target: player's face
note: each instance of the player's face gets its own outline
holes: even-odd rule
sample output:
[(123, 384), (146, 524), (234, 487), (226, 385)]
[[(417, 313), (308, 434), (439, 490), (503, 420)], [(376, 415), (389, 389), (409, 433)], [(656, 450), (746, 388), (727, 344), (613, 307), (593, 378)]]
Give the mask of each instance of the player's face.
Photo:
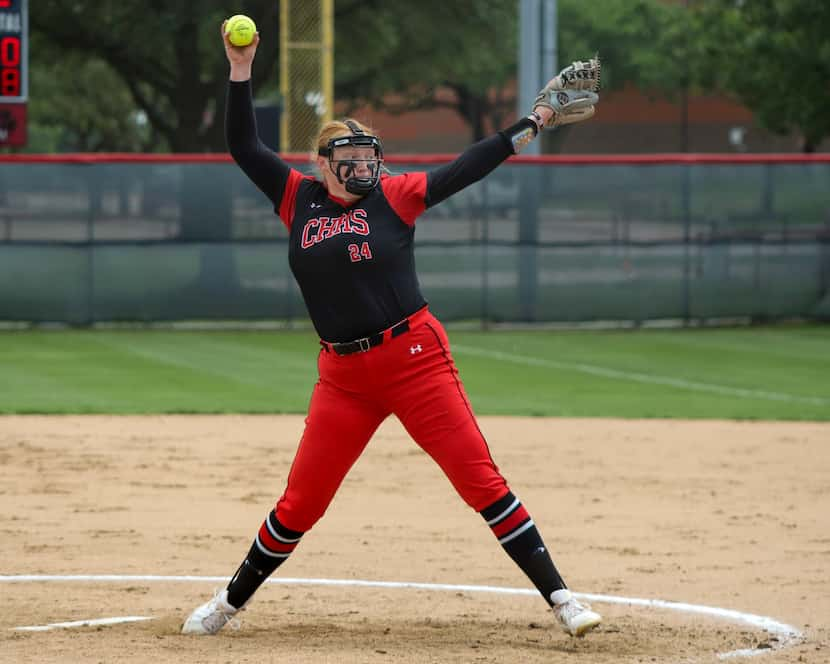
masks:
[[(333, 149), (332, 166), (336, 169), (341, 172), (341, 176), (344, 180), (351, 176), (358, 177), (372, 177), (376, 174), (379, 164), (374, 148), (350, 146), (349, 145)], [(348, 175), (345, 173), (351, 170)]]

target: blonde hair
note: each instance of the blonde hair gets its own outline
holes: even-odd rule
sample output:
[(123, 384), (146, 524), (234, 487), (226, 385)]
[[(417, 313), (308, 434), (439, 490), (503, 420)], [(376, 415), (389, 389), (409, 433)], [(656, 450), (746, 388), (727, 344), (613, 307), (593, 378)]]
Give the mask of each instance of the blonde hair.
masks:
[(351, 118), (345, 118), (343, 121), (339, 120), (327, 122), (322, 126), (314, 144), (312, 147), (312, 159), (316, 158), (319, 154), (319, 150), (327, 147), (330, 140), (346, 136), (351, 136), (353, 132), (346, 123), (346, 120), (352, 122), (368, 135), (376, 135), (371, 127)]

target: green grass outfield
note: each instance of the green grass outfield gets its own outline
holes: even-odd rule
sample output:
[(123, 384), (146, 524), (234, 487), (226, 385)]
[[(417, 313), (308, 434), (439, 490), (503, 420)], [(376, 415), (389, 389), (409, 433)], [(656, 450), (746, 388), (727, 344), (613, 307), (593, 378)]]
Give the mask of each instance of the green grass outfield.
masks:
[[(481, 414), (557, 416), (830, 420), (830, 326), (782, 326), (757, 328), (587, 331), (520, 331), (476, 332), (449, 330), (453, 352), (476, 411)], [(61, 331), (0, 332), (0, 413), (304, 413), (316, 374), (317, 338), (310, 332), (268, 331)]]

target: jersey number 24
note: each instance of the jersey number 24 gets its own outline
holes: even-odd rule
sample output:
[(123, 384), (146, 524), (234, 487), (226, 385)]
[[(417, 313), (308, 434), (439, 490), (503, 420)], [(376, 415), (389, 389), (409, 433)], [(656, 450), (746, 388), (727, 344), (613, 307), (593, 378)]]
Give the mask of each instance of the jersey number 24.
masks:
[(356, 244), (349, 244), (347, 248), (349, 252), (351, 262), (357, 262), (363, 260), (368, 260), (372, 259), (372, 254), (368, 242), (364, 242), (359, 246)]

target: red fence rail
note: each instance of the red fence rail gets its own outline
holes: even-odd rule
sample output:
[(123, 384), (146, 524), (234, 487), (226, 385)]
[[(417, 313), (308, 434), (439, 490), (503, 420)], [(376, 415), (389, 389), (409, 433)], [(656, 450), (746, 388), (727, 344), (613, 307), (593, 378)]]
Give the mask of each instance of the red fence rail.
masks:
[[(545, 164), (560, 165), (636, 165), (777, 164), (805, 164), (830, 163), (830, 153), (811, 154), (795, 153), (762, 153), (744, 154), (722, 153), (661, 153), (655, 154), (566, 155), (516, 156), (510, 158), (510, 163), (537, 165)], [(165, 154), (135, 153), (64, 153), (60, 154), (0, 154), (0, 163), (45, 163), (62, 164), (129, 163), (224, 163), (233, 161), (228, 153), (187, 153)], [(420, 154), (398, 154), (384, 157), (386, 162), (404, 164), (437, 164), (452, 161), (458, 155), (444, 153)], [(311, 157), (303, 152), (280, 155), (286, 162), (294, 164), (308, 163)]]

